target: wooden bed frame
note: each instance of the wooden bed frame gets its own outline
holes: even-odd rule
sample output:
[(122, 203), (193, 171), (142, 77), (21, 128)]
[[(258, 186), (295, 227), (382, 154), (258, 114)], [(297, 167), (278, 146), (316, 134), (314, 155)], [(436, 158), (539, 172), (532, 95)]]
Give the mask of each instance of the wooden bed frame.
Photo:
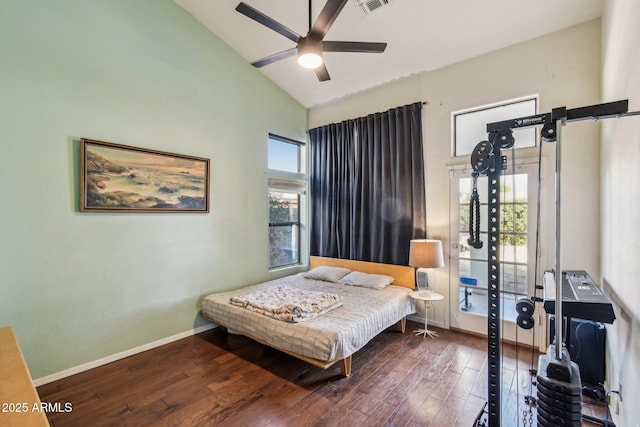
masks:
[[(415, 287), (415, 271), (413, 267), (395, 265), (324, 257), (311, 256), (309, 264), (310, 269), (320, 266), (330, 266), (347, 268), (356, 271), (372, 274), (382, 274), (394, 277), (393, 285), (405, 287), (413, 290)], [(351, 355), (343, 359), (339, 359), (331, 361), (324, 361), (297, 354), (293, 352), (281, 349), (278, 350), (318, 367), (326, 369), (334, 365), (335, 363), (340, 362), (340, 373), (345, 377), (351, 375)], [(406, 326), (406, 317), (397, 322), (397, 329), (404, 334)], [(243, 333), (241, 334), (264, 345), (270, 347), (270, 345), (259, 338)]]

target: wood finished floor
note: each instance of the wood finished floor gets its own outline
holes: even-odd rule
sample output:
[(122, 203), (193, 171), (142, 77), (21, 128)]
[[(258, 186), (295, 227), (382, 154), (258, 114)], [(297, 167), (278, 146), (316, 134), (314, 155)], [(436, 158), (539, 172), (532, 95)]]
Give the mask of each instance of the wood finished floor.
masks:
[[(406, 334), (389, 330), (380, 335), (353, 356), (352, 376), (345, 378), (339, 377), (339, 365), (323, 370), (238, 335), (227, 335), (219, 328), (191, 337), (39, 387), (40, 400), (47, 402), (71, 402), (72, 412), (47, 414), (52, 426), (347, 426), (471, 426), (487, 399), (486, 340), (454, 331), (435, 329), (441, 336), (435, 339), (417, 337), (411, 332), (420, 325), (408, 321)], [(523, 411), (529, 411), (522, 396), (529, 394), (531, 353), (528, 349), (516, 351), (513, 346), (506, 345), (503, 350), (502, 427), (529, 425), (522, 422)], [(584, 404), (583, 413), (604, 417), (603, 406)]]

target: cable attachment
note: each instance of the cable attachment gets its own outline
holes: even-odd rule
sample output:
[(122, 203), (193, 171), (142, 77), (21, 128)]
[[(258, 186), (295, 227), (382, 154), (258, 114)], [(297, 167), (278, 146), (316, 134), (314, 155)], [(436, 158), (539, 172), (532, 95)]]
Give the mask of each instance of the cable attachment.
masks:
[(483, 243), (480, 239), (480, 206), (479, 195), (477, 189), (477, 180), (479, 176), (479, 172), (472, 172), (472, 190), (470, 198), (469, 213), (469, 237), (467, 241), (469, 245), (476, 249), (480, 249), (483, 247)]
[(495, 157), (493, 152), (494, 146), (488, 141), (485, 140), (478, 143), (471, 154), (471, 165), (473, 170), (472, 177), (472, 190), (470, 198), (469, 213), (469, 237), (467, 241), (470, 246), (476, 249), (482, 249), (483, 243), (480, 239), (480, 206), (479, 195), (477, 189), (477, 180), (480, 174), (485, 174), (495, 169)]

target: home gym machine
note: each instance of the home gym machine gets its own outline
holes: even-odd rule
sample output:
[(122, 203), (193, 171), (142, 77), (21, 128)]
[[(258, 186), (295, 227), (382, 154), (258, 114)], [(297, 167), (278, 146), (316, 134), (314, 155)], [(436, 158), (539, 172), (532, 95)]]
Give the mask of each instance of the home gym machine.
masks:
[[(501, 323), (500, 279), (500, 215), (501, 209), (500, 176), (507, 167), (506, 156), (502, 156), (501, 150), (513, 148), (515, 141), (511, 130), (529, 127), (542, 126), (541, 139), (547, 142), (556, 142), (555, 195), (556, 220), (555, 241), (555, 272), (561, 272), (561, 217), (561, 157), (562, 127), (574, 121), (607, 119), (640, 114), (640, 112), (628, 112), (628, 101), (624, 100), (572, 109), (556, 108), (549, 113), (540, 114), (487, 124), (488, 140), (479, 142), (471, 154), (473, 187), (470, 199), (470, 227), (469, 245), (480, 249), (484, 243), (479, 239), (480, 215), (480, 204), (477, 189), (477, 178), (481, 175), (488, 176), (488, 281), (488, 401), (476, 419), (475, 426), (485, 426), (487, 420), (490, 427), (499, 427), (501, 423)], [(581, 425), (580, 418), (574, 423), (575, 411), (581, 412), (581, 395), (575, 399), (576, 389), (580, 389), (580, 375), (578, 367), (570, 358), (566, 348), (563, 344), (563, 332), (562, 274), (555, 274), (552, 280), (555, 284), (555, 341), (546, 355), (540, 356), (538, 367), (538, 394), (542, 384), (556, 401), (571, 401), (567, 405), (569, 414), (566, 422), (559, 423), (558, 417), (553, 416), (553, 421), (548, 422), (538, 410), (538, 425)], [(533, 298), (516, 307), (519, 313), (518, 326), (528, 328), (533, 325), (534, 302), (542, 302), (541, 298)], [(538, 289), (544, 288), (536, 283)]]

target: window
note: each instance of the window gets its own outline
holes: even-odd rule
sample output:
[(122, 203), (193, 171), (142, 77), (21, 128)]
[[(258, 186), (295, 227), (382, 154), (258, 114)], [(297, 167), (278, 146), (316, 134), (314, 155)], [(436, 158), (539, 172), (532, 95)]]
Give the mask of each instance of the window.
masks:
[[(490, 105), (473, 108), (452, 113), (452, 156), (470, 155), (475, 147), (479, 142), (487, 139), (486, 124), (494, 122), (528, 116), (537, 114), (537, 96), (529, 96), (529, 97), (512, 100)], [(515, 139), (515, 148), (536, 147), (536, 128), (525, 128), (512, 131)]]
[(301, 173), (300, 150), (303, 143), (286, 138), (277, 136), (269, 133), (268, 146), (268, 168), (271, 170), (276, 170), (295, 173)]
[(304, 208), (303, 203), (306, 190), (306, 177), (302, 172), (302, 150), (305, 145), (301, 142), (278, 136), (269, 133), (268, 144), (268, 157), (269, 179), (268, 183), (269, 213), (269, 269), (299, 264), (301, 257), (301, 231)]
[(288, 265), (297, 264), (300, 262), (300, 218), (299, 212), (300, 202), (300, 195), (295, 193), (281, 192), (269, 190), (269, 236), (270, 258), (270, 268), (280, 267)]

